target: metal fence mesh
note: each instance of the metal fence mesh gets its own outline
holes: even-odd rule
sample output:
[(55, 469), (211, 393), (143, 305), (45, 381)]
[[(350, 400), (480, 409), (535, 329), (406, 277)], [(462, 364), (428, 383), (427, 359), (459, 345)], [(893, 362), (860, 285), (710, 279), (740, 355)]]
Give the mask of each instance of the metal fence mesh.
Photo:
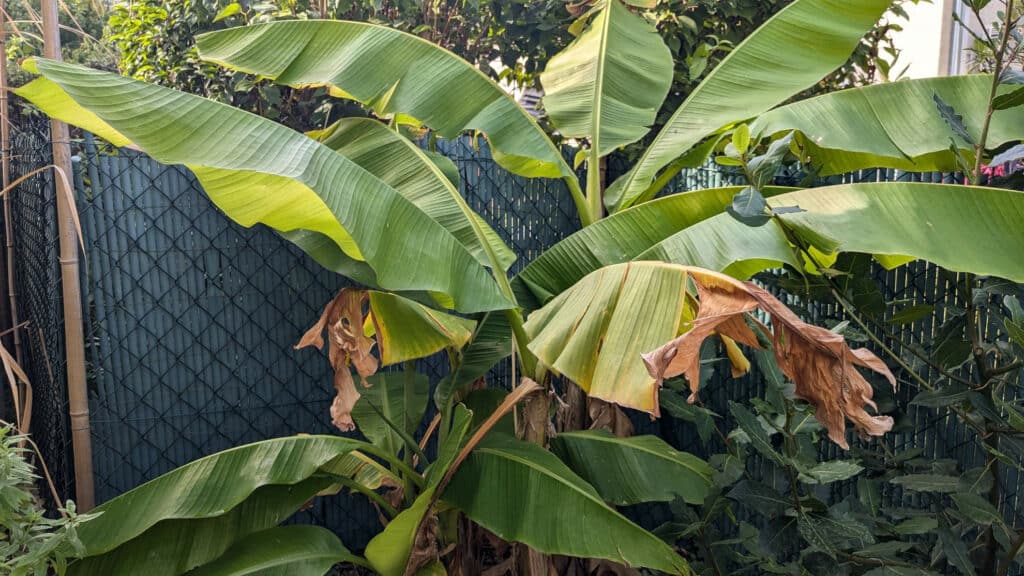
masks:
[[(25, 327), (20, 332), (22, 362), (33, 388), (33, 410), (30, 430), (49, 466), (59, 493), (63, 499), (73, 498), (73, 472), (66, 386), (62, 300), (54, 181), (52, 170), (45, 170), (21, 183), (11, 194), (11, 229), (14, 246), (15, 297), (17, 301), (19, 320)], [(53, 163), (48, 120), (28, 117), (11, 125), (11, 179), (16, 179)]]
[[(105, 151), (88, 137), (77, 143), (75, 182), (87, 257), (81, 269), (85, 297), (89, 390), (97, 499), (100, 503), (193, 459), (243, 443), (295, 433), (333, 433), (327, 412), (333, 395), (328, 362), (321, 352), (291, 349), (345, 280), (322, 268), (266, 227), (244, 228), (231, 222), (208, 200), (186, 168), (161, 165), (131, 150)], [(21, 186), (14, 197), (19, 299), (33, 338), (25, 349), (38, 400), (34, 429), (64, 492), (70, 496), (73, 483), (62, 363), (59, 273), (51, 177), (42, 175)], [(484, 143), (465, 139), (438, 142), (438, 150), (457, 163), (462, 194), (519, 256), (513, 272), (580, 227), (572, 201), (562, 182), (514, 177), (494, 164)], [(983, 459), (971, 434), (936, 411), (913, 408), (916, 432), (894, 435), (895, 443), (926, 446), (926, 456), (957, 458), (967, 469)], [(360, 549), (378, 528), (376, 513), (364, 499), (343, 497), (318, 503), (299, 520), (317, 522), (333, 528), (351, 548)], [(931, 265), (918, 263), (877, 275), (887, 298), (936, 304), (940, 312), (949, 294), (947, 274)], [(634, 419), (639, 433), (656, 433), (677, 447), (703, 456), (721, 449), (713, 443), (703, 445), (692, 425), (666, 417), (654, 422), (640, 415)], [(742, 400), (763, 392), (757, 371), (735, 381), (724, 372), (715, 378), (703, 397), (707, 405), (724, 416), (727, 399)], [(738, 183), (738, 177), (709, 166), (681, 172), (666, 189), (670, 192)], [(38, 132), (15, 141), (19, 170), (47, 164), (49, 138)], [(948, 176), (878, 170), (846, 176), (845, 181), (898, 180), (950, 181)], [(1016, 472), (1005, 473), (1004, 511), (1019, 516)], [(842, 320), (842, 312), (832, 307), (803, 302), (815, 322)], [(666, 519), (664, 507), (650, 506), (629, 511), (647, 527)], [(418, 364), (435, 382), (444, 374), (446, 361), (436, 358)], [(902, 328), (928, 338), (938, 328), (930, 318)], [(492, 371), (496, 384), (509, 380), (508, 362)], [(904, 385), (899, 400), (904, 407), (914, 391)], [(624, 168), (621, 163), (609, 162), (609, 179)], [(774, 472), (766, 465), (754, 464), (768, 480)]]

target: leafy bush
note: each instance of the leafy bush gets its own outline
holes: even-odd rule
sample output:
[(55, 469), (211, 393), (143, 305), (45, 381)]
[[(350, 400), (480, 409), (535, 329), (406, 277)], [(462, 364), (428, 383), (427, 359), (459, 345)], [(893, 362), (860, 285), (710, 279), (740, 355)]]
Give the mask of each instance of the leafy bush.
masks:
[(28, 461), (31, 451), (25, 447), (28, 438), (13, 433), (9, 425), (0, 428), (0, 529), (0, 572), (14, 576), (47, 576), (53, 572), (61, 576), (65, 573), (68, 561), (84, 551), (77, 533), (79, 527), (94, 516), (76, 514), (74, 502), (68, 500), (60, 511), (61, 516), (55, 519), (47, 517), (35, 493), (37, 477)]

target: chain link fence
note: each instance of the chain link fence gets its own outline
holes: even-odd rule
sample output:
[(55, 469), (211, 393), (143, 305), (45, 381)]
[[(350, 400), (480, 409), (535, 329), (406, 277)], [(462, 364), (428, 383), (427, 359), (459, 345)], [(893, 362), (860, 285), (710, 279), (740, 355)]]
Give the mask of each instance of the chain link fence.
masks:
[[(110, 150), (87, 136), (76, 143), (75, 185), (87, 256), (82, 266), (90, 406), (97, 502), (104, 501), (191, 460), (243, 443), (298, 433), (332, 433), (328, 411), (334, 393), (328, 360), (321, 352), (291, 349), (346, 280), (325, 270), (268, 228), (244, 228), (231, 222), (203, 194), (194, 177), (183, 167), (165, 166), (131, 150)], [(64, 380), (59, 276), (52, 177), (45, 173), (23, 184), (15, 194), (14, 228), (19, 302), (28, 325), (25, 352), (37, 399), (33, 429), (65, 495), (74, 493)], [(518, 255), (513, 273), (551, 246), (580, 228), (575, 208), (563, 182), (517, 178), (496, 166), (483, 140), (438, 141), (438, 150), (457, 164), (460, 191)], [(896, 446), (922, 446), (926, 457), (958, 459), (965, 469), (984, 460), (971, 433), (935, 409), (913, 408), (908, 413), (908, 430), (891, 436)], [(940, 320), (952, 296), (949, 274), (923, 262), (890, 271), (876, 270), (886, 299), (935, 305)], [(299, 519), (332, 527), (353, 550), (362, 548), (379, 527), (376, 513), (366, 499), (342, 496), (318, 502)], [(763, 379), (757, 371), (734, 381), (722, 365), (703, 395), (704, 403), (723, 416), (722, 429), (731, 428), (726, 403), (763, 393)], [(702, 443), (693, 425), (666, 416), (656, 421), (634, 414), (637, 433), (656, 433), (678, 448), (704, 456), (722, 450), (716, 441)], [(740, 183), (740, 177), (711, 165), (681, 172), (666, 189), (671, 192)], [(44, 132), (16, 135), (17, 167), (21, 171), (48, 164), (49, 142)], [(950, 180), (951, 176), (872, 170), (829, 181)], [(841, 309), (788, 297), (815, 322), (828, 325), (844, 319)], [(1004, 474), (1004, 512), (1021, 522), (1017, 491), (1021, 481), (1011, 469)], [(630, 515), (649, 528), (666, 519), (667, 507), (649, 506), (630, 510)], [(900, 329), (926, 340), (936, 333), (938, 320), (927, 318)], [(438, 357), (420, 361), (417, 366), (435, 382), (445, 374), (447, 361)], [(492, 371), (493, 384), (508, 384), (511, 363), (506, 362)], [(905, 407), (915, 391), (903, 385), (895, 401)], [(609, 181), (626, 167), (614, 159), (608, 165)], [(759, 462), (761, 476), (770, 481), (776, 471)], [(789, 174), (779, 183), (795, 185), (798, 175)], [(836, 484), (836, 498), (851, 486)]]
[[(65, 365), (63, 315), (54, 176), (53, 170), (44, 170), (20, 183), (10, 194), (11, 222), (6, 223), (12, 234), (6, 241), (13, 243), (14, 300), (17, 304), (19, 346), (10, 337), (5, 344), (23, 365), (32, 387), (33, 403), (30, 431), (45, 458), (60, 496), (64, 499), (74, 498), (71, 441)], [(11, 147), (9, 153), (11, 181), (52, 164), (52, 151), (48, 119), (25, 115), (10, 125)], [(48, 508), (55, 508), (59, 503), (47, 502)], [(39, 491), (43, 498), (48, 498), (48, 491)]]

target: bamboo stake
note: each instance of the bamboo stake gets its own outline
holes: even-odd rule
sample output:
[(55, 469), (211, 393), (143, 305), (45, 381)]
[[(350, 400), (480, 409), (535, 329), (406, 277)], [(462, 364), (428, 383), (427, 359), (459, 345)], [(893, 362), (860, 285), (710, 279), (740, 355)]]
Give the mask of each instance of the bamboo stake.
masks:
[[(74, 208), (71, 203), (73, 190), (65, 190), (64, 194), (56, 193), (64, 317), (68, 396), (71, 425), (77, 508), (84, 512), (94, 508), (94, 486), (88, 402), (86, 387), (82, 303), (79, 280), (78, 240), (76, 230)], [(54, 60), (61, 59), (57, 0), (41, 0), (41, 10), (45, 57)], [(67, 124), (51, 119), (51, 135), (54, 164), (66, 174), (72, 174), (69, 131)], [(55, 186), (69, 186), (69, 179), (55, 179)]]
[[(6, 43), (7, 35), (6, 1), (0, 0), (0, 157), (0, 178), (4, 190), (10, 185), (10, 121), (8, 99), (8, 80)], [(13, 345), (16, 361), (23, 365), (23, 357), (19, 317), (18, 313), (14, 266), (15, 255), (12, 222), (12, 213), (9, 194), (4, 194), (3, 199), (4, 233), (6, 249), (6, 284), (11, 325), (13, 329)]]

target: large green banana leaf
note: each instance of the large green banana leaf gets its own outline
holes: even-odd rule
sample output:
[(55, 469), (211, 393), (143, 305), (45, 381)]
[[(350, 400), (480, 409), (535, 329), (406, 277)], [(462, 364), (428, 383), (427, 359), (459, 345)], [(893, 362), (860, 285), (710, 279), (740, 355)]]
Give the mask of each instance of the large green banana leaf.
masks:
[(376, 451), (364, 442), (347, 438), (327, 436), (302, 436), (269, 440), (224, 451), (189, 463), (105, 503), (95, 510), (103, 513), (79, 527), (79, 536), (85, 549), (85, 558), (70, 564), (69, 573), (73, 575), (140, 574), (176, 576), (219, 557), (236, 542), (245, 539), (253, 532), (271, 527), (283, 521), (312, 497), (332, 484), (331, 474), (350, 470), (358, 480), (362, 467), (358, 462), (341, 463), (357, 449)]
[(656, 115), (669, 90), (673, 74), (673, 63), (671, 54), (658, 33), (644, 18), (631, 12), (618, 0), (604, 0), (604, 5), (591, 19), (587, 28), (566, 48), (551, 58), (540, 78), (544, 91), (543, 106), (552, 123), (563, 136), (573, 138), (590, 138), (591, 148), (600, 157), (643, 137), (654, 123)]
[[(295, 484), (263, 486), (252, 491), (244, 501), (222, 514), (209, 518), (163, 519), (139, 536), (119, 544), (110, 551), (73, 562), (67, 571), (70, 576), (103, 576), (111, 574), (150, 574), (156, 576), (178, 576), (218, 558), (233, 544), (247, 539), (255, 532), (279, 525), (321, 491), (331, 489), (331, 479), (327, 477), (313, 477)], [(92, 534), (92, 527), (82, 525), (83, 533)]]
[(392, 187), (324, 145), (269, 120), (197, 96), (74, 65), (38, 59), (35, 64), (43, 76), (17, 91), (50, 115), (93, 132), (119, 146), (131, 142), (160, 162), (186, 165), (196, 174), (208, 196), (231, 217), (247, 227), (259, 222), (281, 231), (307, 230), (329, 237), (349, 258), (365, 261), (374, 272), (376, 283), (385, 289), (431, 291), (449, 296), (458, 310), (468, 312), (507, 308), (512, 305), (488, 271), (455, 236)]
[(655, 501), (670, 501), (679, 497), (692, 504), (702, 504), (710, 488), (713, 470), (706, 462), (690, 454), (678, 451), (661, 439), (650, 435), (620, 438), (604, 430), (583, 431), (562, 433), (552, 439), (551, 449), (573, 470), (593, 486), (605, 500), (620, 505), (630, 505)]
[[(952, 185), (892, 182), (839, 185), (794, 191), (768, 198), (773, 207), (800, 205), (806, 212), (781, 215), (781, 219), (823, 252), (859, 252), (873, 254), (889, 268), (912, 259), (926, 259), (950, 269), (1024, 280), (1024, 265), (1018, 255), (1024, 253), (1024, 193), (1010, 190)], [(748, 227), (724, 212), (688, 226), (686, 218), (671, 216), (687, 203), (687, 195), (699, 201), (705, 193), (709, 204), (728, 189), (691, 192), (659, 199), (612, 216), (561, 241), (523, 271), (517, 280), (543, 301), (570, 288), (585, 275), (607, 265), (634, 260), (657, 260), (712, 269), (742, 278), (783, 263), (800, 266), (782, 230), (773, 221), (760, 227)], [(679, 222), (676, 231), (657, 229), (659, 220), (668, 223)], [(652, 241), (647, 246), (622, 240), (636, 237)], [(659, 230), (648, 237), (647, 230)]]
[(884, 266), (891, 268), (915, 259), (927, 260), (953, 271), (990, 275), (1024, 283), (1024, 225), (1024, 192), (994, 188), (916, 183), (868, 183), (833, 186), (804, 190), (769, 199), (770, 206), (798, 205), (807, 211), (782, 215), (781, 219), (801, 237), (822, 253), (854, 252), (872, 254)]
[(649, 189), (659, 171), (710, 135), (731, 124), (757, 116), (811, 86), (846, 61), (863, 36), (879, 19), (891, 4), (890, 0), (796, 0), (751, 34), (716, 66), (675, 112), (632, 170), (618, 179), (606, 192), (605, 201), (610, 213), (622, 210), (641, 200), (649, 199), (657, 191)]
[(454, 475), (442, 498), (460, 509), (471, 519), (504, 539), (524, 543), (544, 553), (606, 559), (632, 566), (651, 568), (672, 574), (689, 574), (687, 563), (663, 541), (630, 521), (606, 504), (599, 493), (550, 452), (540, 446), (494, 433), (473, 451)]
[[(974, 141), (979, 141), (984, 122), (993, 77), (986, 75), (974, 75), (909, 80), (850, 89), (824, 95), (782, 106), (764, 114), (751, 124), (751, 131), (756, 134), (770, 135), (791, 130), (799, 131), (798, 141), (810, 155), (812, 165), (822, 176), (872, 167), (885, 167), (916, 171), (955, 171), (959, 169), (954, 156), (950, 150), (955, 135), (939, 113), (933, 98), (936, 94), (961, 116), (965, 127)], [(1005, 143), (1024, 139), (1024, 107), (995, 111), (987, 138), (987, 147), (993, 149)], [(954, 139), (965, 156), (973, 157), (973, 146), (959, 138)], [(1015, 86), (1002, 85), (999, 93), (1010, 93)]]
[(345, 118), (315, 135), (319, 141), (356, 163), (394, 188), (449, 231), (484, 265), (492, 265), (485, 248), (478, 238), (477, 232), (486, 239), (502, 270), (506, 270), (517, 257), (482, 218), (467, 206), (445, 168), (455, 168), (451, 161), (442, 156), (437, 159), (431, 158), (428, 153), (381, 122), (367, 118)]
[[(519, 304), (529, 308), (536, 308), (598, 268), (634, 259), (646, 250), (676, 233), (701, 221), (721, 213), (743, 186), (734, 186), (699, 190), (671, 195), (639, 205), (601, 220), (575, 233), (548, 249), (533, 261), (512, 280)], [(793, 190), (793, 188), (769, 187), (762, 191), (767, 198)]]
[(196, 40), (202, 59), (272, 79), (279, 83), (294, 86), (326, 85), (337, 89), (336, 93), (363, 103), (382, 116), (404, 115), (414, 118), (449, 139), (466, 130), (477, 130), (487, 135), (496, 161), (515, 174), (533, 177), (575, 177), (561, 155), (530, 115), (500, 87), (469, 63), (422, 38), (383, 26), (360, 22), (318, 20), (314, 21), (288, 21), (233, 28), (201, 35)]
[(364, 563), (362, 559), (349, 552), (335, 535), (326, 528), (299, 525), (272, 528), (253, 534), (236, 544), (216, 560), (188, 573), (188, 576), (324, 576), (336, 563), (347, 562)]
[(361, 396), (352, 409), (352, 416), (360, 432), (369, 440), (390, 454), (397, 455), (405, 445), (402, 435), (392, 427), (398, 427), (407, 437), (412, 437), (421, 424), (429, 398), (430, 386), (429, 380), (425, 375), (414, 372), (381, 372), (367, 378), (370, 386), (360, 390)]

